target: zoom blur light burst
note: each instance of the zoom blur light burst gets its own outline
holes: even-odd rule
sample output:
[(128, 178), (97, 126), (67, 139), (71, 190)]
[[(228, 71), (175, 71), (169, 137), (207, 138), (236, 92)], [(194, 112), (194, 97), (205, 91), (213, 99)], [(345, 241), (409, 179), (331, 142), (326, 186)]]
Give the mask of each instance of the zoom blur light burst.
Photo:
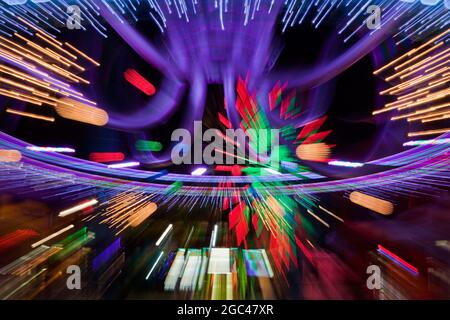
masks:
[(232, 300), (277, 299), (450, 299), (450, 193), (450, 1), (226, 0), (66, 0), (28, 1), (0, 0), (0, 299), (165, 299)]

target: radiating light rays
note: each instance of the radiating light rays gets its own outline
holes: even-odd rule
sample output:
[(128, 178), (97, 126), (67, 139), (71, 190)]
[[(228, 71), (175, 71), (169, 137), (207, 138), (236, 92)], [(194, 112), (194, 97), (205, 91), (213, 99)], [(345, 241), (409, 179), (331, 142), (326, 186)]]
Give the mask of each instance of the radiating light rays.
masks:
[[(83, 56), (79, 55), (80, 59), (75, 59), (73, 58), (78, 56), (73, 53), (79, 54), (78, 53), (78, 52), (71, 47), (66, 45), (50, 36), (49, 36), (45, 33), (40, 34), (42, 33), (38, 31), (37, 32), (36, 37), (39, 39), (32, 39), (32, 43), (27, 43), (29, 42), (26, 40), (30, 40), (30, 36), (24, 35), (25, 39), (20, 43), (26, 41), (24, 45), (28, 45), (31, 49), (35, 49), (35, 45), (33, 48), (33, 43), (37, 44), (41, 47), (45, 49), (44, 43), (41, 43), (42, 41), (49, 45), (52, 50), (57, 50), (57, 51), (61, 56), (65, 56), (65, 59), (60, 58), (60, 64), (64, 66), (64, 61), (67, 65), (68, 63), (66, 59), (72, 59), (72, 63), (76, 61), (81, 67), (81, 65), (80, 61)], [(286, 110), (285, 109), (280, 107), (280, 114), (284, 118), (292, 117), (296, 115), (291, 115), (290, 104), (285, 104)], [(46, 54), (48, 58), (55, 54), (50, 51), (47, 51), (43, 52), (36, 49), (37, 51), (34, 55), (42, 55)], [(251, 120), (255, 123), (261, 122), (261, 118), (256, 117), (253, 119), (248, 119)], [(194, 194), (196, 189), (192, 189), (192, 191), (188, 191), (187, 193), (189, 193)], [(75, 65), (71, 65), (71, 67), (80, 71), (81, 71), (79, 68), (75, 67)], [(181, 188), (180, 192), (183, 191), (183, 192), (187, 189)], [(67, 55), (69, 49), (72, 53), (68, 54)], [(244, 179), (240, 181), (249, 181)], [(66, 54), (62, 49), (67, 51)], [(57, 49), (58, 46), (62, 50)], [(268, 177), (268, 178), (272, 179), (272, 177)], [(210, 179), (209, 177), (206, 179)], [(200, 202), (203, 200), (199, 200)], [(207, 190), (206, 187), (205, 190)], [(30, 53), (33, 56), (32, 54)]]
[[(117, 202), (126, 201), (125, 207), (108, 208), (111, 194), (116, 194), (117, 189), (111, 192), (105, 192), (107, 200), (103, 200), (99, 207), (99, 212), (93, 214), (83, 221), (100, 221), (113, 229), (116, 236), (129, 228), (136, 227), (149, 218), (157, 208), (155, 203), (167, 205), (171, 209), (182, 208), (190, 211), (199, 206), (213, 205), (226, 195), (234, 198), (233, 209), (238, 206), (237, 222), (234, 227), (239, 236), (238, 245), (246, 245), (246, 239), (252, 224), (257, 234), (266, 226), (271, 238), (271, 253), (276, 259), (275, 265), (277, 269), (287, 268), (291, 261), (295, 261), (296, 249), (294, 242), (301, 248), (298, 240), (293, 233), (294, 227), (291, 220), (291, 213), (293, 206), (283, 195), (294, 196), (297, 202), (302, 203), (303, 199), (312, 194), (334, 191), (339, 183), (333, 184), (311, 185), (304, 187), (297, 184), (291, 185), (281, 178), (273, 183), (271, 179), (264, 181), (259, 177), (255, 178), (256, 184), (244, 187), (240, 186), (224, 187), (229, 190), (218, 191), (216, 187), (191, 187), (188, 182), (200, 183), (209, 176), (186, 181), (184, 175), (166, 175), (172, 179), (181, 178), (175, 182), (184, 182), (180, 184), (159, 186), (149, 183), (139, 183), (133, 193), (141, 193), (140, 197), (131, 195), (129, 201), (125, 198)], [(311, 217), (326, 227), (332, 228), (333, 219), (343, 222), (337, 215), (328, 210), (315, 210), (313, 206), (305, 206), (306, 210), (300, 210), (307, 217)], [(74, 184), (89, 184), (104, 189), (113, 189), (118, 185), (125, 190), (135, 187), (132, 183), (128, 185), (126, 181), (120, 181), (109, 180), (103, 183), (95, 181), (97, 177), (90, 177), (86, 179), (74, 178)], [(328, 134), (316, 135), (316, 130), (319, 126), (309, 126), (306, 134), (299, 139), (305, 145), (316, 143)], [(357, 185), (368, 189), (377, 184), (364, 179), (354, 179), (340, 190), (347, 190)], [(252, 126), (264, 124), (262, 113), (255, 112), (252, 117), (246, 118)], [(183, 283), (183, 288), (190, 288), (193, 282), (194, 275), (188, 267)], [(295, 116), (290, 108), (284, 105), (285, 109), (280, 106), (280, 116), (285, 119)], [(253, 200), (261, 202), (261, 212), (252, 211), (259, 205), (251, 206)], [(398, 188), (395, 176), (391, 181), (382, 187), (388, 186), (394, 188)], [(215, 245), (217, 232), (215, 227), (210, 241)], [(89, 168), (90, 164), (80, 163), (83, 169)], [(254, 194), (252, 188), (257, 189), (257, 182), (262, 190), (254, 191), (258, 196)], [(191, 263), (197, 265), (198, 260), (187, 258)], [(269, 171), (269, 175), (276, 176), (278, 171)], [(414, 187), (410, 184), (402, 192)], [(169, 196), (161, 196), (161, 192), (169, 193)], [(136, 176), (123, 174), (131, 179)], [(403, 181), (399, 185), (404, 186), (408, 183)], [(229, 179), (220, 177), (221, 182)], [(246, 180), (236, 180), (241, 184)], [(253, 109), (254, 105), (250, 105), (248, 109)], [(291, 166), (297, 172), (297, 166)], [(69, 163), (70, 159), (64, 159)], [(149, 204), (145, 208), (144, 203)], [(238, 203), (244, 203), (243, 207)]]
[[(359, 178), (344, 179), (340, 181), (331, 181), (307, 183), (272, 184), (268, 182), (280, 175), (274, 175), (263, 177), (251, 177), (253, 182), (260, 180), (267, 182), (257, 189), (263, 188), (274, 195), (318, 195), (325, 192), (336, 192), (354, 189), (355, 185), (366, 188), (380, 189), (382, 191), (389, 187), (390, 192), (400, 195), (415, 193), (433, 193), (436, 187), (447, 185), (449, 176), (448, 167), (448, 161), (441, 157), (439, 152), (425, 156), (430, 160), (414, 160), (418, 164), (414, 163), (390, 172), (377, 174)], [(20, 190), (24, 193), (40, 191), (49, 196), (57, 196), (63, 194), (76, 197), (79, 192), (85, 192), (85, 197), (93, 195), (97, 187), (105, 190), (118, 191), (130, 188), (129, 182), (103, 178), (99, 180), (98, 176), (86, 177), (78, 177), (73, 171), (69, 174), (65, 172), (56, 172), (48, 169), (25, 164), (19, 168), (6, 163), (0, 166), (0, 179), (3, 190)], [(223, 188), (203, 186), (199, 187), (192, 186), (184, 180), (183, 176), (174, 175), (172, 181), (183, 181), (183, 185), (177, 188), (177, 192), (168, 194), (167, 191), (171, 189), (170, 185), (161, 185), (150, 183), (130, 184), (149, 194), (154, 194), (152, 201), (173, 207), (180, 204), (189, 208), (201, 203), (211, 205), (216, 208), (221, 206), (219, 199), (233, 195), (232, 189), (238, 192), (245, 200), (248, 196), (248, 191), (241, 187)], [(226, 176), (221, 179), (210, 181), (226, 181), (230, 179), (243, 177)], [(286, 180), (286, 175), (281, 175), (281, 181)], [(27, 179), (23, 179), (26, 174)]]
[[(277, 268), (283, 268), (279, 262), (285, 259), (283, 257), (287, 251), (293, 262), (292, 248), (288, 239), (293, 240), (293, 233), (294, 227), (293, 223), (294, 211), (297, 206), (290, 197), (279, 195), (275, 198), (273, 190), (282, 187), (285, 181), (265, 181), (263, 177), (268, 176), (272, 177), (283, 176), (280, 166), (295, 174), (301, 176), (303, 168), (295, 163), (295, 159), (287, 149), (282, 148), (286, 146), (277, 146), (279, 154), (276, 161), (267, 166), (245, 158), (251, 164), (240, 171), (245, 174), (255, 176), (256, 180), (251, 184), (244, 187), (245, 194), (233, 192), (234, 184), (227, 182), (223, 185), (219, 184), (219, 190), (223, 204), (223, 210), (228, 213), (230, 230), (235, 231), (237, 246), (247, 245), (247, 237), (250, 233), (249, 225), (252, 225), (258, 238), (264, 229), (270, 233), (274, 249), (270, 252), (276, 255), (277, 263)], [(247, 87), (248, 79), (244, 80), (239, 78), (236, 91), (237, 91), (236, 109), (242, 118), (241, 127), (246, 133), (253, 129), (264, 129), (270, 127), (268, 119), (255, 94), (250, 93)], [(279, 112), (281, 119), (292, 120), (300, 113), (295, 101), (295, 92), (283, 94), (284, 88), (278, 82), (269, 94), (269, 106), (270, 112)], [(292, 143), (305, 145), (319, 141), (325, 138), (330, 132), (316, 133), (326, 117), (302, 128), (299, 135), (296, 128), (292, 127), (282, 133), (286, 140)], [(254, 136), (248, 134), (251, 148), (256, 152), (264, 154), (272, 145), (273, 139), (266, 138), (261, 147), (260, 143), (261, 137)], [(219, 114), (219, 121), (227, 127), (229, 120)], [(293, 164), (283, 166), (282, 162)], [(269, 156), (273, 158), (273, 149)], [(217, 235), (214, 231), (212, 239)], [(302, 198), (308, 198), (304, 194)]]
[[(272, 228), (273, 232), (269, 231), (273, 238), (271, 245), (270, 255), (275, 257), (275, 261), (273, 265), (275, 269), (271, 272), (286, 269), (286, 264), (290, 264), (293, 259), (299, 254), (299, 247), (296, 247), (290, 243), (294, 241), (299, 246), (297, 239), (292, 234), (288, 226), (293, 224), (288, 219), (289, 215), (286, 216), (286, 227), (284, 223), (279, 221), (274, 221), (268, 217), (269, 213), (274, 219), (280, 219), (279, 215), (283, 210), (285, 214), (290, 211), (286, 209), (294, 207), (289, 203), (283, 204), (287, 199), (274, 195), (272, 197), (277, 200), (267, 200), (269, 209), (261, 215), (261, 214), (249, 211), (249, 217), (245, 220), (241, 220), (248, 224), (252, 223), (256, 230), (260, 230), (259, 224), (260, 222), (262, 226), (265, 220)], [(335, 222), (343, 222), (328, 213), (332, 211), (330, 210), (326, 211), (319, 207), (319, 209), (313, 209), (315, 208), (308, 209), (324, 222), (332, 229), (334, 221)], [(189, 272), (190, 268), (182, 270), (186, 270), (186, 274), (183, 281), (183, 288), (189, 288), (195, 280), (196, 276), (196, 272)], [(206, 202), (206, 195), (204, 198), (198, 194), (200, 189), (191, 189), (188, 197), (199, 199), (197, 203), (201, 205), (202, 201)], [(260, 189), (261, 193), (269, 194), (282, 186), (278, 186), (272, 190), (270, 185), (261, 185), (260, 188), (254, 185), (255, 189)], [(177, 198), (177, 205), (187, 207), (191, 205), (187, 200), (183, 202), (180, 197), (181, 192)], [(161, 264), (161, 259), (155, 267), (149, 278), (151, 277), (156, 279), (156, 275), (161, 273), (156, 272)], [(311, 218), (314, 223), (314, 228), (319, 228), (323, 225), (318, 219), (316, 223), (316, 217), (311, 216)], [(137, 198), (128, 202), (127, 207), (130, 208), (135, 203), (141, 199)], [(137, 188), (134, 192), (138, 190), (144, 192), (148, 192), (144, 186), (141, 188)], [(307, 211), (300, 209), (300, 212), (305, 214), (307, 218), (309, 214)], [(197, 265), (194, 258), (190, 258), (192, 264)], [(324, 192), (329, 192), (328, 186), (324, 186)], [(248, 201), (244, 195), (240, 201)], [(357, 182), (367, 187), (366, 182)], [(231, 190), (237, 191), (236, 187), (230, 190), (230, 196), (232, 196)], [(120, 232), (120, 228), (114, 228), (114, 231)], [(150, 269), (154, 262), (150, 262), (148, 267)], [(251, 203), (248, 208), (257, 208), (257, 206), (251, 206)], [(213, 195), (209, 198), (215, 198), (217, 194)], [(124, 221), (130, 222), (129, 219), (124, 219)], [(277, 228), (284, 230), (278, 232)], [(398, 183), (393, 181), (391, 185)], [(108, 201), (108, 205), (112, 204), (107, 200), (104, 202)], [(287, 256), (288, 258), (288, 262), (285, 262)], [(350, 183), (348, 187), (353, 187)], [(101, 219), (105, 217), (97, 216)], [(148, 274), (148, 269), (146, 269), (146, 274)], [(257, 219), (252, 218), (256, 215)], [(384, 185), (380, 188), (386, 188)], [(248, 195), (251, 192), (249, 188)], [(117, 201), (120, 203), (123, 199)], [(299, 197), (303, 194), (300, 192)], [(396, 178), (400, 181), (404, 180)], [(150, 201), (154, 201), (153, 197)], [(339, 215), (333, 214), (337, 217)], [(156, 253), (155, 258), (158, 257)], [(307, 249), (303, 248), (302, 251)], [(125, 226), (128, 223), (124, 223)], [(93, 221), (93, 219), (88, 221)], [(247, 228), (251, 228), (251, 226)]]
[(117, 236), (129, 227), (135, 228), (142, 224), (146, 220), (159, 208), (155, 203), (150, 201), (151, 195), (147, 195), (142, 192), (134, 192), (132, 187), (127, 191), (118, 193), (116, 192), (107, 198), (108, 200), (102, 202), (98, 205), (99, 210), (83, 219), (86, 222), (97, 220), (101, 224), (107, 224), (110, 228), (114, 228)]
[[(188, 1), (180, 0), (165, 2), (161, 0), (144, 2), (137, 0), (129, 0), (129, 2), (121, 3), (114, 1), (102, 1), (104, 8), (113, 14), (114, 18), (122, 22), (128, 20), (136, 22), (143, 18), (137, 12), (143, 12), (163, 34), (170, 24), (177, 20), (188, 24), (204, 13), (204, 4), (214, 11), (207, 13), (215, 19), (211, 20), (223, 33), (231, 29), (229, 16), (238, 13), (243, 16), (242, 27), (249, 26), (258, 16), (267, 17), (279, 15), (283, 33), (289, 29), (299, 27), (307, 22), (312, 24), (314, 28), (318, 28), (328, 20), (339, 21), (338, 34), (343, 36), (343, 41), (347, 42), (354, 38), (357, 33), (363, 31), (376, 32), (367, 28), (369, 18), (367, 12), (369, 4), (381, 6), (383, 14), (382, 27), (394, 19), (404, 21), (395, 35), (398, 45), (409, 39), (428, 34), (432, 28), (438, 29), (446, 26), (445, 16), (448, 15), (448, 8), (441, 3), (433, 6), (398, 1), (376, 0), (369, 2), (356, 1), (352, 2), (325, 0), (289, 0), (279, 4), (273, 1), (261, 1), (257, 0), (241, 1), (225, 1), (207, 0), (205, 4), (198, 1)], [(11, 6), (0, 15), (5, 21), (4, 26), (0, 26), (0, 34), (10, 37), (15, 33), (20, 32), (28, 34), (34, 32), (56, 50), (66, 46), (73, 51), (82, 55), (77, 49), (72, 46), (54, 39), (54, 35), (59, 29), (66, 27), (64, 19), (56, 19), (53, 27), (49, 30), (43, 18), (50, 13), (53, 17), (58, 17), (62, 4), (53, 2), (51, 7), (38, 4), (33, 6), (33, 15), (42, 19), (33, 18), (19, 7), (29, 8), (30, 4)], [(85, 13), (81, 26), (83, 30), (93, 29), (103, 37), (107, 37), (107, 28), (102, 24), (100, 7), (87, 0), (78, 0), (73, 3), (80, 5)], [(98, 66), (98, 62), (90, 58), (88, 60)], [(20, 21), (21, 25), (15, 23), (16, 18)]]
[[(66, 43), (69, 50), (76, 53), (76, 55), (63, 48), (63, 44), (52, 37), (37, 29), (33, 40), (16, 31), (10, 39), (0, 36), (0, 57), (3, 61), (0, 65), (0, 95), (38, 106), (53, 107), (61, 117), (90, 124), (102, 126), (108, 122), (108, 116), (105, 111), (95, 106), (95, 102), (85, 98), (83, 94), (72, 88), (72, 84), (81, 84), (88, 85), (89, 81), (77, 75), (86, 71), (85, 67), (80, 66), (78, 62), (78, 55), (92, 63), (100, 65), (76, 48)], [(9, 113), (53, 122), (56, 118), (12, 109), (7, 109)], [(29, 26), (28, 22), (19, 17), (17, 18)]]
[[(2, 42), (1, 46), (6, 49), (0, 49), (3, 54), (13, 58), (14, 61), (22, 61), (22, 65), (29, 65), (34, 69), (39, 66), (47, 71), (45, 72), (50, 72), (61, 77), (70, 82), (89, 84), (89, 82), (83, 78), (76, 75), (67, 69), (74, 67), (79, 71), (84, 71), (86, 70), (77, 64), (48, 48), (44, 48), (27, 38), (17, 33), (13, 34), (17, 39), (11, 44)], [(23, 46), (26, 46), (31, 49), (25, 49), (25, 52), (15, 49), (13, 45), (14, 45), (23, 50)], [(52, 59), (55, 63), (49, 63), (44, 60), (44, 55), (46, 59)], [(62, 67), (56, 64), (63, 65)], [(20, 42), (20, 45), (16, 44)]]
[(394, 85), (388, 89), (381, 91), (382, 95), (396, 96), (396, 101), (388, 103), (383, 108), (372, 112), (375, 115), (396, 110), (399, 114), (391, 117), (391, 120), (406, 120), (411, 123), (420, 122), (422, 124), (430, 124), (440, 128), (412, 132), (408, 133), (409, 137), (428, 135), (434, 135), (444, 133), (450, 130), (450, 128), (442, 128), (443, 124), (442, 122), (448, 118), (450, 113), (449, 105), (450, 97), (450, 89), (448, 89), (448, 84), (450, 80), (450, 73), (448, 72), (450, 67), (450, 49), (445, 39), (450, 33), (450, 29), (447, 29), (420, 46), (411, 50), (374, 72), (375, 75), (387, 74), (389, 71), (394, 73), (384, 79), (389, 82), (395, 81)]
[[(254, 175), (260, 165), (261, 167), (260, 173), (275, 175), (281, 175), (280, 169), (284, 168), (291, 173), (301, 176), (303, 171), (309, 170), (301, 167), (295, 163), (295, 158), (292, 153), (286, 145), (278, 145), (280, 137), (275, 137), (271, 134), (269, 137), (251, 133), (252, 129), (260, 130), (270, 128), (270, 124), (263, 108), (254, 93), (249, 92), (247, 87), (248, 83), (248, 77), (244, 80), (239, 77), (236, 90), (237, 92), (236, 109), (242, 119), (240, 126), (249, 138), (249, 148), (256, 154), (256, 158), (262, 162), (266, 157), (270, 160), (270, 164), (265, 164), (235, 155), (236, 159), (237, 158), (256, 165), (256, 168), (250, 167), (243, 168), (242, 172), (248, 175)], [(328, 145), (321, 143), (331, 132), (331, 130), (318, 132), (318, 130), (326, 120), (326, 116), (310, 122), (299, 128), (289, 125), (280, 129), (282, 137), (290, 143), (299, 144), (297, 148), (297, 157), (301, 156), (300, 160), (319, 161), (327, 161), (331, 152), (331, 148)], [(269, 93), (269, 108), (270, 112), (275, 112), (279, 110), (281, 119), (288, 120), (293, 120), (299, 115), (300, 109), (296, 104), (296, 93), (294, 90), (288, 93), (284, 93), (286, 85), (281, 86), (278, 81)], [(216, 149), (216, 152), (220, 152), (228, 155), (230, 154)], [(220, 112), (219, 114), (219, 121), (223, 122), (228, 119), (220, 119)]]
[[(182, 174), (165, 171), (127, 170), (120, 170), (130, 166), (130, 162), (112, 163), (131, 159), (121, 153), (92, 153), (90, 159), (96, 163), (59, 154), (32, 152), (19, 140), (4, 136), (0, 141), (1, 150), (17, 150), (23, 153), (22, 161), (0, 162), (0, 190), (53, 200), (64, 199), (62, 217), (104, 230), (110, 236), (122, 236), (125, 243), (150, 229), (157, 234), (150, 238), (148, 254), (152, 259), (143, 260), (145, 267), (140, 279), (150, 280), (147, 285), (165, 278), (164, 290), (203, 294), (202, 287), (208, 290), (209, 298), (237, 298), (246, 296), (236, 285), (242, 280), (244, 289), (248, 277), (257, 277), (257, 283), (291, 277), (286, 271), (295, 266), (304, 258), (312, 262), (310, 250), (320, 248), (318, 239), (308, 239), (295, 231), (299, 230), (321, 234), (329, 231), (352, 218), (338, 205), (321, 205), (323, 195), (342, 192), (346, 195), (353, 190), (375, 199), (360, 197), (355, 203), (383, 214), (390, 214), (381, 198), (433, 194), (449, 184), (449, 161), (443, 143), (420, 142), (419, 146), (435, 145), (441, 147), (395, 155), (370, 173), (348, 179), (333, 179), (309, 171), (301, 161), (321, 161), (326, 165), (310, 164), (329, 171), (357, 173), (373, 169), (368, 165), (364, 170), (330, 169), (326, 164), (359, 169), (364, 163), (336, 160), (331, 156), (331, 146), (324, 142), (331, 131), (321, 129), (327, 118), (320, 118), (300, 127), (293, 121), (303, 114), (297, 104), (295, 92), (284, 92), (284, 85), (277, 84), (269, 95), (269, 106), (260, 106), (267, 100), (248, 91), (246, 81), (239, 81), (237, 93), (237, 120), (229, 115), (235, 106), (228, 104), (225, 110), (214, 113), (222, 127), (230, 128), (237, 123), (244, 129), (270, 127), (274, 115), (283, 123), (291, 121), (297, 125), (286, 125), (281, 128), (282, 137), (292, 148), (284, 149), (276, 166), (263, 166), (256, 162), (239, 166), (221, 166), (202, 168), (209, 174)], [(75, 89), (87, 85), (84, 71), (89, 68), (85, 60), (99, 66), (98, 62), (84, 55), (76, 48), (61, 42), (48, 33), (56, 30), (49, 26), (41, 31), (37, 19), (41, 13), (36, 5), (35, 15), (18, 9), (11, 11), (27, 19), (12, 36), (0, 52), (8, 62), (0, 67), (0, 94), (56, 111), (56, 116), (99, 126), (108, 124), (108, 115)], [(446, 89), (448, 34), (387, 69), (389, 81), (399, 81), (386, 94), (398, 95), (399, 100), (389, 106), (401, 111), (398, 116), (414, 125), (442, 123), (447, 116)], [(312, 21), (313, 27), (318, 27), (340, 10), (346, 14), (340, 34), (348, 41), (355, 35), (361, 35), (367, 1), (290, 0), (283, 2), (272, 2), (269, 10), (278, 15), (276, 6), (284, 7), (280, 18), (283, 31), (292, 26)], [(184, 250), (180, 249), (173, 260), (176, 238), (188, 225), (154, 223), (160, 215), (175, 212), (188, 216), (196, 214), (203, 209), (211, 214), (203, 245), (210, 245), (211, 249), (187, 249), (194, 227), (190, 231)], [(151, 5), (152, 18), (157, 20), (162, 30), (178, 15), (188, 23), (195, 18), (192, 9), (200, 7), (200, 2), (170, 1), (173, 18), (153, 0), (141, 3)], [(121, 250), (120, 238), (116, 238), (109, 247), (102, 247), (95, 269), (121, 270), (114, 261), (105, 262), (107, 256), (119, 254)], [(89, 234), (84, 230), (73, 240), (65, 242), (64, 250), (41, 256), (30, 265), (37, 273), (40, 262), (54, 256), (61, 257), (68, 255), (85, 242), (80, 239)], [(211, 24), (219, 16), (218, 32), (229, 30), (231, 1), (217, 1), (217, 8), (211, 9)], [(117, 10), (117, 18), (127, 23), (125, 16), (137, 14), (129, 7), (142, 5), (134, 0), (107, 4), (112, 11)], [(265, 13), (266, 6), (257, 7), (258, 1), (243, 1), (245, 24), (252, 24), (253, 14)], [(403, 12), (420, 6), (383, 2), (401, 22)], [(162, 151), (162, 144), (155, 141), (138, 142), (134, 145), (138, 151)], [(398, 34), (399, 41), (421, 29), (420, 23), (414, 28), (415, 20), (406, 20), (409, 26)], [(86, 16), (83, 23), (94, 23), (101, 33), (106, 32), (96, 21), (103, 23), (99, 16)], [(117, 275), (112, 272), (95, 275), (99, 283), (107, 283)], [(89, 212), (81, 201), (94, 198), (93, 207)], [(263, 137), (248, 134), (252, 147)], [(432, 19), (441, 8), (435, 7), (435, 11), (424, 10)], [(49, 283), (59, 275), (43, 273)], [(423, 72), (427, 78), (415, 78), (415, 72)], [(267, 249), (247, 249), (256, 243)], [(61, 6), (57, 3), (45, 8), (50, 11)], [(264, 139), (265, 147), (271, 146), (270, 139)], [(108, 146), (101, 146), (98, 150), (109, 150)], [(355, 200), (355, 193), (351, 192), (350, 200)], [(217, 266), (209, 269), (211, 260)], [(82, 155), (82, 147), (77, 147), (78, 153)], [(92, 2), (92, 12), (98, 10)], [(0, 11), (0, 21), (6, 15)], [(237, 245), (246, 249), (232, 249)], [(426, 128), (416, 132), (431, 131)]]

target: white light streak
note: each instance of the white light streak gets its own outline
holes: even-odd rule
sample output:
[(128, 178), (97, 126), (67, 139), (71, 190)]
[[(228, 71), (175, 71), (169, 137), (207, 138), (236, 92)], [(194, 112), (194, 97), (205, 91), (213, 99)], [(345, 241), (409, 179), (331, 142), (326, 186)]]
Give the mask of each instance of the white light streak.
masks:
[(204, 174), (207, 170), (206, 168), (199, 168), (195, 169), (195, 170), (191, 172), (191, 175), (195, 176), (199, 176)]
[(165, 251), (161, 251), (161, 252), (154, 264), (147, 275), (145, 279), (145, 280), (149, 280), (148, 279), (158, 263), (162, 256), (164, 252)]
[(159, 246), (164, 239), (173, 227), (172, 223), (171, 225), (170, 223), (169, 225), (165, 230), (158, 240), (157, 239), (156, 246)]
[(58, 216), (61, 217), (65, 217), (71, 214), (89, 207), (94, 205), (98, 203), (99, 202), (95, 199), (93, 199), (87, 202), (83, 203), (82, 203), (73, 207), (60, 212)]
[(44, 243), (50, 240), (67, 231), (75, 227), (74, 226), (72, 223), (71, 225), (67, 226), (67, 227), (60, 230), (39, 241), (31, 245), (32, 248), (35, 248)]
[(135, 167), (140, 165), (140, 163), (138, 162), (123, 162), (125, 163), (120, 163), (108, 165), (108, 168), (122, 168)]
[(355, 168), (364, 166), (364, 164), (362, 163), (357, 162), (339, 161), (331, 161), (327, 163), (330, 165), (337, 166), (348, 167)]
[(63, 147), (42, 147), (32, 146), (28, 146), (25, 148), (32, 151), (41, 152), (49, 152), (68, 153), (75, 153), (75, 150), (71, 148)]

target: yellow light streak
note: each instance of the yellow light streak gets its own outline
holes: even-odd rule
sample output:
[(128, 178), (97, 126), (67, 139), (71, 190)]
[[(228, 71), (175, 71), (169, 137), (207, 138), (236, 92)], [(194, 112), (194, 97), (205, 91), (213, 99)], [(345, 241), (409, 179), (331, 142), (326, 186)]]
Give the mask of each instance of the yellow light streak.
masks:
[(13, 109), (7, 108), (6, 111), (8, 113), (14, 114), (31, 118), (47, 121), (52, 122), (56, 121), (54, 117), (50, 117), (39, 115), (32, 113), (21, 111)]

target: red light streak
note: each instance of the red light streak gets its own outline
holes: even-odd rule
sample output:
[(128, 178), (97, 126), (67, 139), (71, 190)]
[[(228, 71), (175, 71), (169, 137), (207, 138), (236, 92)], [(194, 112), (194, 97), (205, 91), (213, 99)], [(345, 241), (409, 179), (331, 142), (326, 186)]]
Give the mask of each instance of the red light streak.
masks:
[(418, 273), (418, 269), (410, 264), (393, 253), (387, 249), (380, 245), (378, 245), (378, 249), (382, 252), (390, 256), (408, 268), (412, 271), (416, 273)]
[(33, 237), (35, 237), (39, 235), (36, 231), (32, 230), (24, 229), (26, 230), (17, 230), (13, 232), (0, 237), (0, 251), (6, 250), (11, 248)]
[(127, 69), (124, 74), (124, 78), (131, 84), (146, 94), (146, 95), (151, 96), (155, 94), (156, 90), (154, 86), (134, 69)]
[(124, 160), (125, 156), (122, 152), (94, 152), (89, 155), (89, 158), (91, 161), (103, 163), (104, 162), (111, 162), (120, 161)]

